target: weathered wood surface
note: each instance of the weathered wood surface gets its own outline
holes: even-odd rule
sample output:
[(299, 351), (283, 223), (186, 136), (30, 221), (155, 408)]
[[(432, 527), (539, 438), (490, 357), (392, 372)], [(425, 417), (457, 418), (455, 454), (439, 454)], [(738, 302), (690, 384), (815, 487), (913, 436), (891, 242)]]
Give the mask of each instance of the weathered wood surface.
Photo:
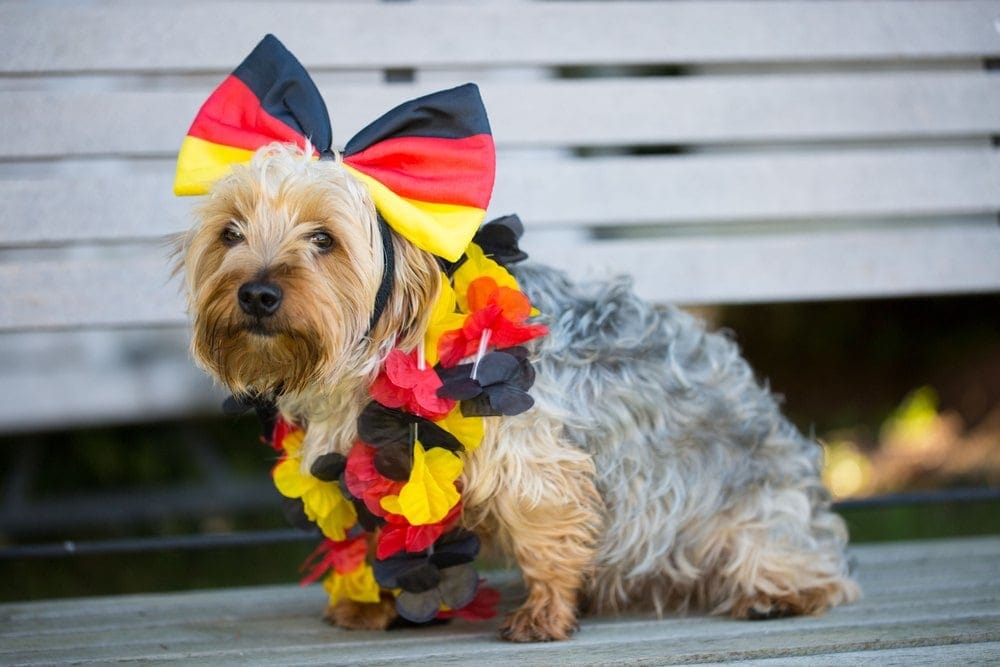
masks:
[[(245, 53), (247, 37), (269, 32), (299, 35), (290, 45), (308, 67), (446, 67), (455, 65), (457, 53), (466, 64), (479, 66), (556, 65), (568, 63), (627, 64), (655, 62), (854, 61), (866, 58), (947, 57), (978, 57), (982, 52), (1000, 54), (992, 24), (997, 4), (989, 1), (909, 2), (861, 0), (808, 2), (720, 2), (512, 3), (412, 3), (402, 7), (364, 2), (204, 2), (184, 0), (150, 6), (104, 1), (81, 7), (12, 2), (0, 6), (0, 43), (10, 44), (10, 57), (0, 60), (0, 72), (31, 73), (42, 71), (202, 71), (228, 68)], [(27, 23), (37, 28), (28, 32), (18, 29)], [(73, 44), (66, 44), (65, 36), (74, 33)], [(225, 29), (219, 29), (220, 17), (225, 17)]]
[[(318, 587), (302, 589), (291, 586), (37, 602), (0, 605), (0, 663), (8, 665), (133, 662), (200, 664), (334, 664), (349, 665), (406, 664), (463, 665), (502, 662), (521, 665), (651, 665), (736, 662), (759, 664), (907, 665), (938, 664), (990, 665), (1000, 661), (1000, 537), (854, 546), (857, 576), (866, 593), (862, 602), (832, 610), (826, 616), (752, 622), (698, 616), (657, 618), (646, 614), (583, 618), (577, 637), (567, 643), (520, 645), (505, 643), (496, 638), (497, 620), (380, 633), (348, 632), (328, 627), (317, 618), (325, 597)], [(508, 608), (515, 603), (518, 590), (510, 574), (499, 575)]]
[(0, 1), (0, 388), (0, 428), (8, 432), (214, 411), (218, 394), (187, 358), (184, 308), (165, 237), (188, 228), (192, 201), (171, 195), (175, 152), (200, 103), (266, 31), (277, 34), (310, 70), (329, 105), (338, 146), (386, 109), (414, 96), (468, 81), (480, 83), (498, 148), (498, 178), (490, 215), (518, 212), (527, 224), (524, 246), (533, 257), (586, 279), (631, 272), (642, 297), (685, 304), (736, 303), (1000, 291), (1000, 147), (1000, 78), (995, 66), (1000, 51), (998, 0), (627, 2), (253, 2), (170, 0), (39, 3)]

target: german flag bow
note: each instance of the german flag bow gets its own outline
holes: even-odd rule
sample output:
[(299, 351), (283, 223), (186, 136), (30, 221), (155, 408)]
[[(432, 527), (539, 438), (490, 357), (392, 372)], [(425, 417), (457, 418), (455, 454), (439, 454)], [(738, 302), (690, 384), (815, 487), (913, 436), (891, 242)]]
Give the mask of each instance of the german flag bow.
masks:
[[(367, 186), (378, 211), (393, 229), (421, 248), (452, 262), (459, 260), (482, 221), (491, 196), (495, 173), (495, 150), (487, 117), (477, 86), (468, 84), (428, 95), (397, 106), (359, 132), (344, 146), (343, 162), (350, 173)], [(176, 195), (204, 195), (214, 181), (227, 173), (232, 164), (249, 161), (255, 150), (274, 141), (314, 146), (317, 156), (332, 155), (332, 133), (328, 112), (317, 87), (301, 64), (274, 35), (267, 35), (241, 64), (217, 88), (200, 109), (180, 149), (174, 188)]]

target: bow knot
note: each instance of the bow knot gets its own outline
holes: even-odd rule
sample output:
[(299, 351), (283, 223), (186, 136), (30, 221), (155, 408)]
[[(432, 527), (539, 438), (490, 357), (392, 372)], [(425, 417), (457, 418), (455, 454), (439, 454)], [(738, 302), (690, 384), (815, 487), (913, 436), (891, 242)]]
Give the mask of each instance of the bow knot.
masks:
[[(495, 172), (495, 150), (487, 117), (477, 86), (468, 84), (408, 101), (383, 115), (348, 141), (341, 159), (350, 174), (366, 185), (379, 214), (398, 233), (419, 247), (449, 261), (459, 260), (482, 221), (491, 196)], [(213, 182), (227, 173), (232, 164), (249, 161), (255, 150), (274, 141), (314, 146), (318, 159), (335, 159), (329, 115), (320, 93), (301, 63), (272, 35), (267, 35), (210, 96), (196, 117), (180, 149), (174, 189), (178, 195), (205, 194)]]

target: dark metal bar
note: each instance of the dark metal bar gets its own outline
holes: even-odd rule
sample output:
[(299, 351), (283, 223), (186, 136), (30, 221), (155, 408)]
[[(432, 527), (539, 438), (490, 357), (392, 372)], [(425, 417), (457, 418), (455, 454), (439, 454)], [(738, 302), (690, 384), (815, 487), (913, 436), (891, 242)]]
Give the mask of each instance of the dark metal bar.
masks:
[(1000, 487), (995, 488), (985, 488), (951, 489), (888, 494), (862, 498), (841, 500), (833, 503), (833, 508), (837, 510), (852, 509), (861, 509), (896, 506), (907, 506), (920, 504), (970, 502), (1000, 500)]
[[(318, 531), (306, 531), (291, 528), (273, 530), (218, 534), (165, 536), (86, 541), (82, 542), (68, 541), (60, 543), (17, 545), (0, 548), (0, 560), (71, 557), (76, 556), (96, 556), (145, 553), (174, 550), (195, 550), (265, 546), (277, 544), (314, 541), (321, 537)], [(1000, 500), (1000, 487), (994, 488), (954, 489), (893, 494), (865, 498), (841, 500), (833, 504), (835, 510), (864, 509), (937, 503), (957, 503)]]
[(285, 543), (315, 541), (321, 537), (319, 533), (290, 528), (260, 531), (218, 534), (163, 536), (86, 541), (82, 542), (70, 541), (59, 543), (9, 546), (0, 549), (0, 560), (105, 555), (146, 553), (158, 551), (264, 546)]

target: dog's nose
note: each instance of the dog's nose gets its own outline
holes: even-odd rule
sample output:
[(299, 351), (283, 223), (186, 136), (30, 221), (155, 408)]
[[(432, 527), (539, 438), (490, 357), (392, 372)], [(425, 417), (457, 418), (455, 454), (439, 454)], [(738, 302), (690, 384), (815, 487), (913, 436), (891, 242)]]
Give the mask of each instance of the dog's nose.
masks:
[(260, 318), (272, 316), (279, 309), (282, 299), (282, 290), (278, 285), (270, 282), (255, 281), (244, 283), (238, 290), (238, 299), (241, 309), (247, 314)]

